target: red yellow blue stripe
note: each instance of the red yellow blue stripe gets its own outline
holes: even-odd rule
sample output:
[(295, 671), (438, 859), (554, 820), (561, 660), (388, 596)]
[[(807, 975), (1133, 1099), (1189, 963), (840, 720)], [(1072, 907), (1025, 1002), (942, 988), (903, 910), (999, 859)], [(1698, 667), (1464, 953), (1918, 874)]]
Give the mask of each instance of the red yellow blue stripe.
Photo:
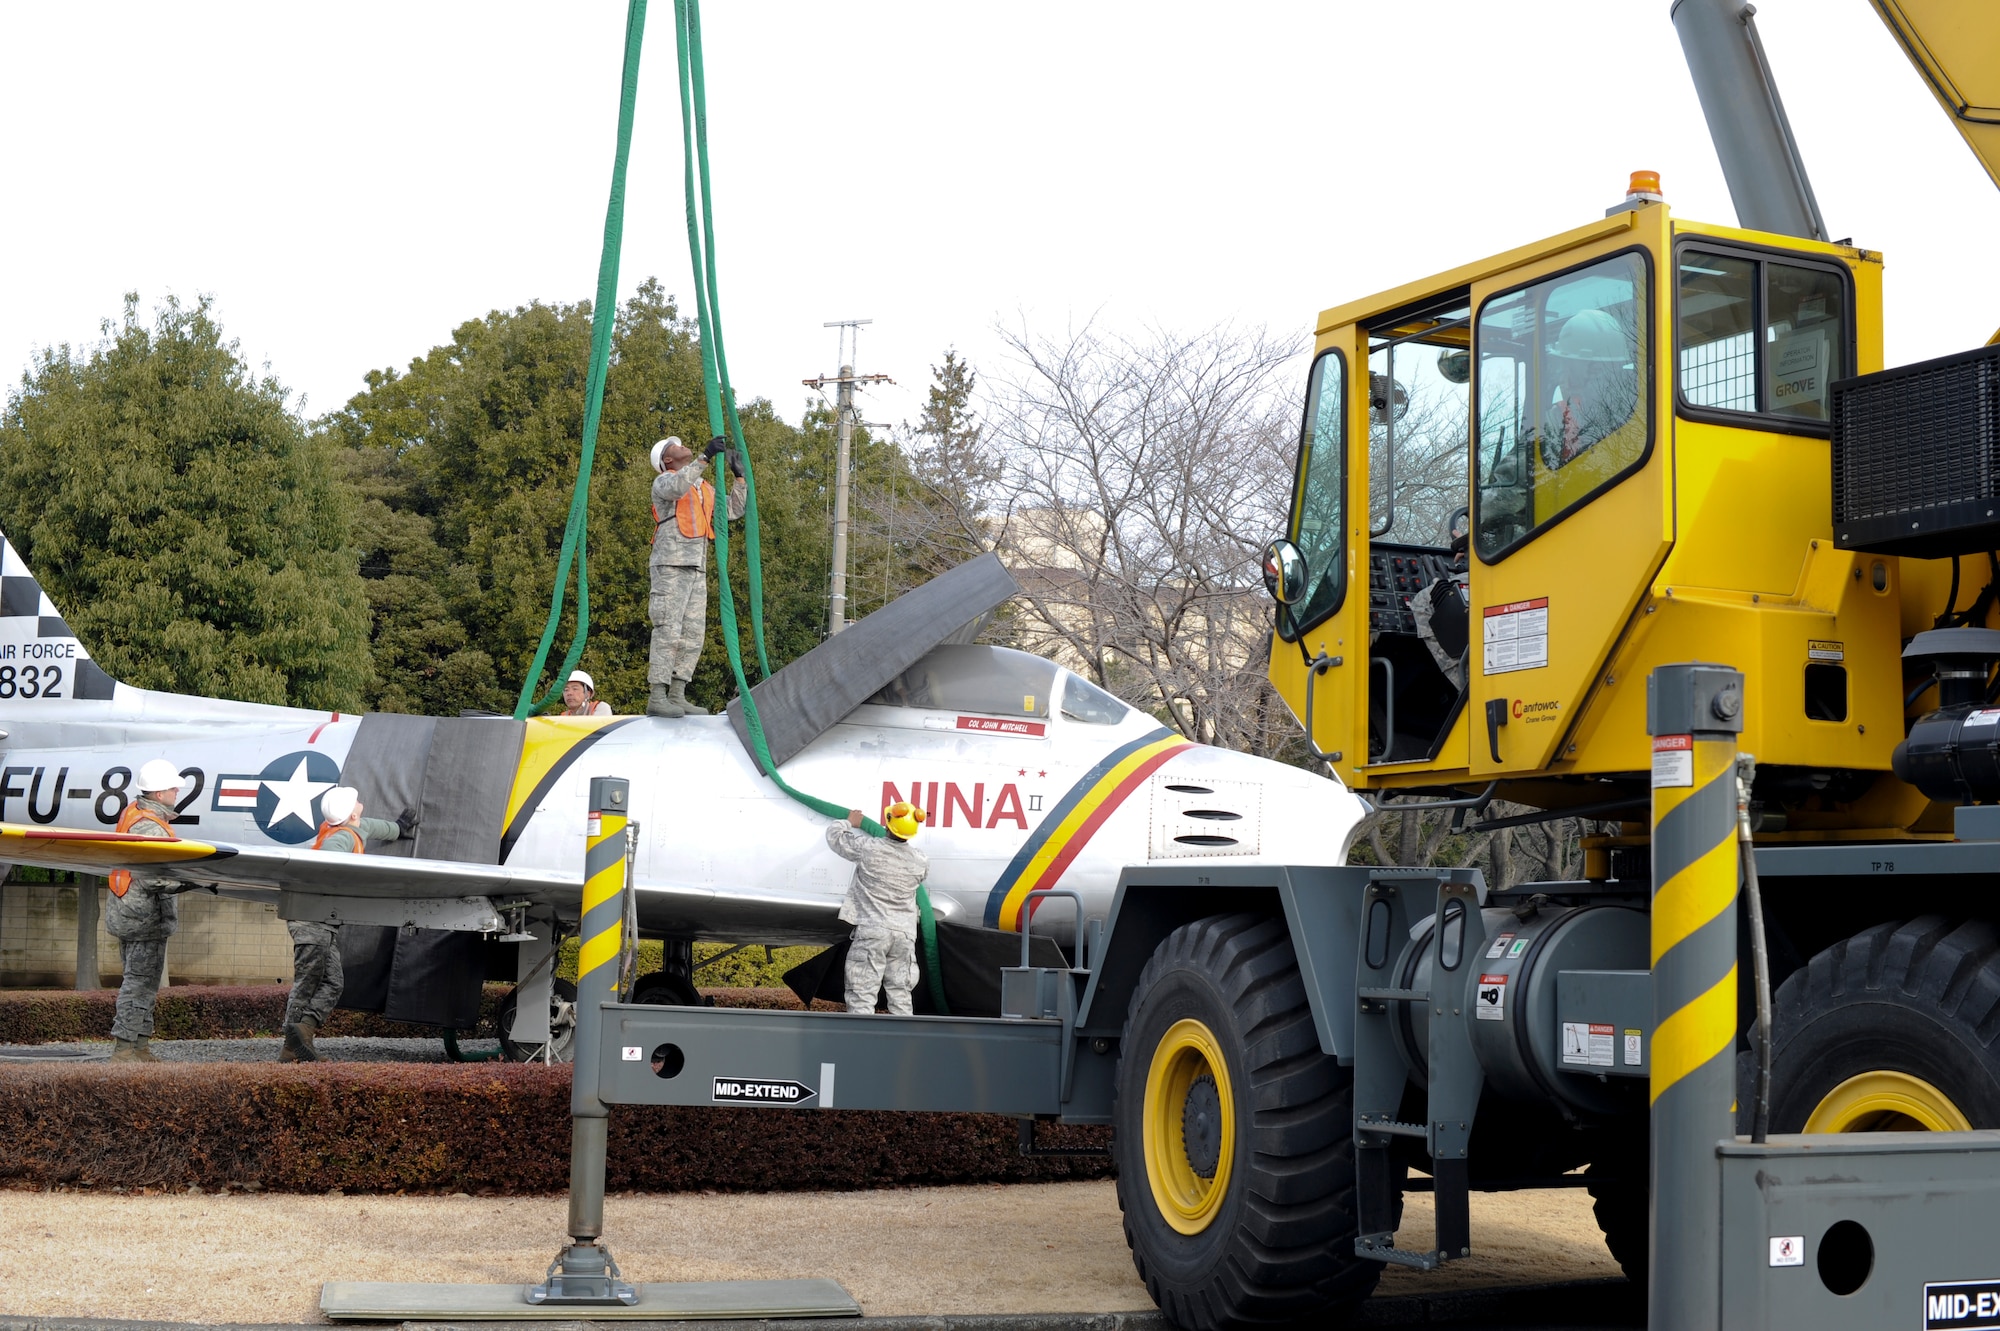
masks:
[(1024, 843), (991, 889), (984, 918), (988, 928), (1017, 929), (1022, 903), (1034, 891), (1056, 886), (1071, 862), (1086, 847), (1100, 826), (1148, 776), (1174, 755), (1194, 745), (1164, 727), (1110, 752), (1079, 779), (1054, 806)]

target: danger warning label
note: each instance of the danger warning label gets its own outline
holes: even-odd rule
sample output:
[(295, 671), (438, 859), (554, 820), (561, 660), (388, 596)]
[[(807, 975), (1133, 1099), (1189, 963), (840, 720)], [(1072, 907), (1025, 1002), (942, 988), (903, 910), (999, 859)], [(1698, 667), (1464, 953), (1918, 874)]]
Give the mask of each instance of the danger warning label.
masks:
[(1652, 742), (1652, 787), (1656, 789), (1666, 788), (1689, 787), (1693, 786), (1693, 741), (1691, 735), (1657, 735)]
[(1508, 976), (1501, 974), (1482, 974), (1476, 994), (1475, 1017), (1481, 1020), (1504, 1020), (1506, 992)]
[(1610, 1067), (1614, 1061), (1614, 1025), (1607, 1024), (1564, 1022), (1562, 1026), (1562, 1062), (1566, 1064)]
[(1542, 597), (1483, 608), (1483, 674), (1490, 675), (1544, 667), (1549, 663), (1549, 598)]

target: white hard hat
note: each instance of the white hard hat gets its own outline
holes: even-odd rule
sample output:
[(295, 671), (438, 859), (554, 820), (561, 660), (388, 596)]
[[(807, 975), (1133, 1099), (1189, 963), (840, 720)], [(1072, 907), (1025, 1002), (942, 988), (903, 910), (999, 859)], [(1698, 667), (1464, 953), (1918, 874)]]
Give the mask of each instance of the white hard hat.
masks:
[(1630, 362), (1634, 354), (1616, 317), (1601, 309), (1585, 309), (1572, 316), (1564, 323), (1553, 351), (1554, 356), (1574, 361), (1622, 364)]
[(345, 822), (353, 813), (359, 801), (358, 792), (354, 787), (337, 786), (325, 792), (321, 799), (322, 817), (327, 824), (340, 824)]
[(650, 458), (656, 472), (664, 471), (663, 460), (664, 453), (671, 447), (682, 445), (679, 437), (671, 436), (660, 440), (653, 445), (650, 451)]
[(593, 676), (580, 669), (572, 672), (568, 678), (568, 682), (580, 683), (594, 693), (595, 687)]
[(142, 765), (137, 776), (137, 787), (141, 793), (169, 792), (178, 793), (184, 783), (178, 769), (165, 759), (153, 759)]

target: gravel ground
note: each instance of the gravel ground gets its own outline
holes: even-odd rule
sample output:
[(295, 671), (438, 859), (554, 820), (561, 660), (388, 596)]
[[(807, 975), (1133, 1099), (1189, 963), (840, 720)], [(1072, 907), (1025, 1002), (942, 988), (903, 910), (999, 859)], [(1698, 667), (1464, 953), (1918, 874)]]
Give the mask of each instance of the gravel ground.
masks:
[[(561, 1240), (566, 1204), (561, 1196), (527, 1198), (130, 1194), (0, 1191), (0, 1270), (34, 1277), (0, 1280), (0, 1315), (225, 1322), (318, 1322), (318, 1286), (328, 1280), (527, 1283), (539, 1279)], [(1125, 1245), (1112, 1183), (1085, 1182), (791, 1194), (614, 1195), (607, 1199), (607, 1240), (629, 1279), (644, 1281), (830, 1277), (844, 1284), (870, 1315), (1125, 1311), (1151, 1307)], [(1580, 1189), (1473, 1196), (1473, 1257), (1429, 1274), (1391, 1268), (1378, 1289), (1382, 1296), (1617, 1276)], [(1406, 1206), (1404, 1246), (1422, 1246), (1431, 1224), (1430, 1197), (1412, 1194)]]
[[(437, 1039), (330, 1037), (317, 1040), (314, 1045), (328, 1062), (448, 1062), (443, 1042)], [(274, 1038), (154, 1041), (150, 1047), (163, 1061), (210, 1062), (276, 1062), (282, 1041)], [(88, 1041), (62, 1044), (0, 1045), (0, 1062), (108, 1059), (112, 1047), (109, 1041)], [(460, 1051), (473, 1054), (499, 1049), (497, 1040), (460, 1040)]]

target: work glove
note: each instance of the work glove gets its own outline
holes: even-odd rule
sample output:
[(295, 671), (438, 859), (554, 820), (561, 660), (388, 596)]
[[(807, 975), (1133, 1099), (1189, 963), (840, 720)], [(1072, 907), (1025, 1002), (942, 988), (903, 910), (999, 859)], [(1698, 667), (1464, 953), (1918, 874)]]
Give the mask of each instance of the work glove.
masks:
[(703, 449), (702, 456), (704, 460), (711, 461), (719, 454), (725, 452), (729, 446), (726, 438), (719, 436), (711, 439)]
[(733, 476), (743, 479), (745, 471), (740, 451), (731, 449), (727, 454), (728, 467)]
[(396, 818), (396, 824), (401, 838), (406, 840), (412, 838), (419, 825), (419, 819), (414, 809), (406, 809)]

